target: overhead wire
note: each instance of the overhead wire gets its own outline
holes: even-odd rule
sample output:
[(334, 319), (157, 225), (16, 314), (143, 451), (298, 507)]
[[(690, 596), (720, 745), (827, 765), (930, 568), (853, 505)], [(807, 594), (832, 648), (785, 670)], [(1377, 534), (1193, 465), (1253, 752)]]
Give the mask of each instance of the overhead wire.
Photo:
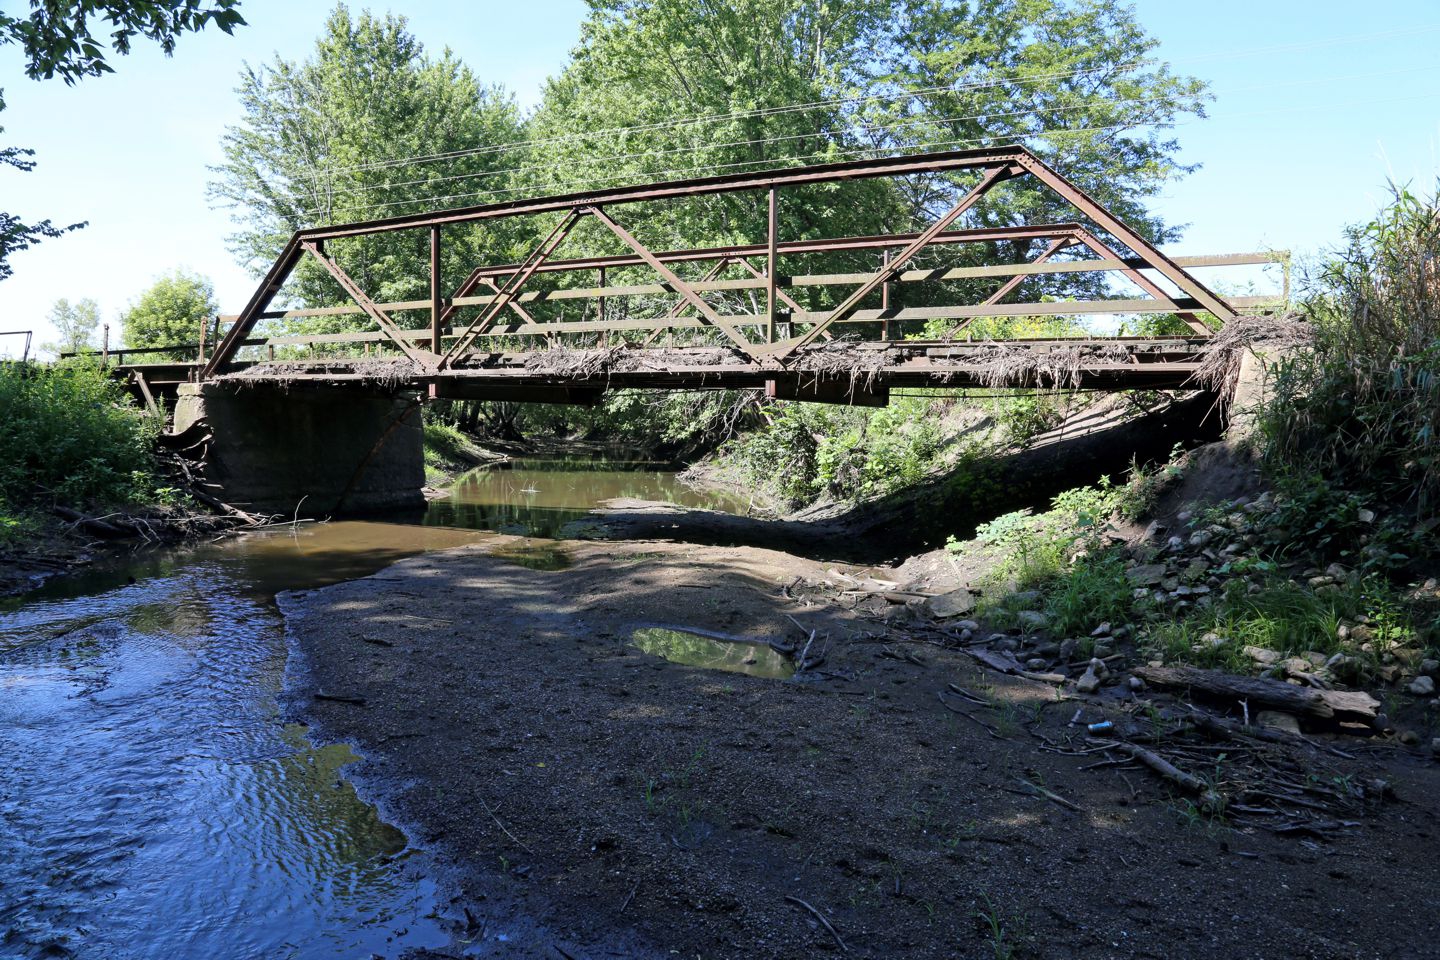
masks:
[[(751, 117), (761, 117), (808, 111), (838, 104), (907, 98), (941, 92), (960, 92), (1010, 84), (1028, 84), (1050, 79), (1062, 79), (1115, 70), (1116, 64), (1059, 73), (1034, 75), (1027, 77), (997, 77), (957, 84), (938, 85), (910, 91), (828, 98), (794, 104), (677, 118), (643, 124), (608, 128), (430, 154), (423, 154), (317, 171), (317, 177), (395, 166), (403, 166), (473, 155), (508, 152), (546, 143), (566, 142), (589, 137), (606, 136)], [(1422, 35), (1440, 30), (1440, 22), (1365, 34), (1343, 35), (1176, 59), (1165, 64), (1207, 62), (1276, 53), (1293, 52), (1402, 36)], [(1122, 68), (1147, 62), (1142, 56), (1118, 66)]]
[[(504, 176), (519, 176), (574, 166), (573, 161), (557, 161), (548, 163), (496, 168), (482, 171), (386, 183), (366, 184), (325, 191), (327, 197), (345, 196), (366, 191), (393, 190), (422, 184), (427, 186), (461, 180), (479, 180)], [(826, 131), (819, 130), (773, 137), (700, 144), (656, 150), (596, 156), (590, 162), (601, 163), (750, 146), (763, 146), (834, 135)], [(870, 131), (891, 132), (912, 127), (978, 120), (996, 120), (1031, 115), (1032, 110), (1011, 111), (937, 117), (917, 116), (903, 122), (862, 124), (844, 131), (853, 135)], [(1281, 84), (1261, 84), (1221, 91), (1227, 94), (1242, 93), (1258, 90), (1274, 90), (1398, 75), (1440, 69), (1440, 61), (1423, 66), (1293, 81)], [(1174, 93), (1149, 97), (1111, 98), (1100, 101), (1101, 105), (1128, 106), (1159, 102), (1174, 98)], [(1098, 105), (1092, 102), (1054, 108), (1049, 113), (1065, 113), (1091, 109)], [(309, 212), (320, 212), (318, 207), (311, 207)]]

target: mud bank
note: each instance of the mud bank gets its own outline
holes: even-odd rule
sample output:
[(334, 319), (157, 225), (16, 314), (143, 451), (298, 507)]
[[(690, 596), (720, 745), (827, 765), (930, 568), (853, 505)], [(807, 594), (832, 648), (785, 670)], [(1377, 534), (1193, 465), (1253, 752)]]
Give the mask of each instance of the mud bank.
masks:
[[(469, 911), (479, 955), (562, 956), (812, 957), (821, 952), (867, 957), (1426, 957), (1437, 950), (1440, 866), (1431, 855), (1440, 827), (1440, 776), (1435, 765), (1361, 745), (1350, 760), (1302, 747), (1266, 746), (1266, 761), (1328, 781), (1385, 778), (1394, 796), (1328, 837), (1283, 835), (1198, 816), (1158, 778), (1097, 763), (1071, 719), (1104, 720), (1117, 704), (1073, 699), (1049, 686), (983, 671), (964, 652), (906, 638), (833, 602), (803, 599), (827, 567), (772, 550), (659, 543), (563, 543), (565, 569), (531, 570), (523, 542), (503, 539), (405, 560), (372, 577), (279, 598), (302, 670), (292, 675), (291, 706), (323, 736), (359, 745), (366, 782), (455, 869), (459, 912)], [(632, 646), (637, 628), (688, 627), (758, 641), (813, 642), (825, 660), (786, 682), (676, 664)], [(524, 944), (495, 942), (490, 916), (529, 915), (543, 934)]]

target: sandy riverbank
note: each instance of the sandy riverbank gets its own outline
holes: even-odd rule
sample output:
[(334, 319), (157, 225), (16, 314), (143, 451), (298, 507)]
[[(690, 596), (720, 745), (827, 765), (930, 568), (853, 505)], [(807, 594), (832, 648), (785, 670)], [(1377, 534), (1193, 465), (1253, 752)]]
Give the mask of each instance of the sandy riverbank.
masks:
[[(878, 642), (886, 627), (825, 601), (815, 606), (785, 596), (788, 583), (823, 579), (826, 566), (771, 550), (664, 543), (562, 543), (568, 569), (532, 570), (488, 551), (516, 552), (513, 539), (424, 555), (365, 579), (280, 597), (299, 664), (293, 708), (327, 737), (359, 745), (366, 780), (453, 868), (477, 938), (492, 928), (485, 917), (517, 910), (543, 923), (551, 942), (486, 946), (507, 956), (809, 957), (823, 951), (873, 957), (1024, 956), (1053, 957), (1424, 957), (1440, 942), (1440, 866), (1430, 854), (1440, 829), (1440, 770), (1386, 748), (1355, 747), (1352, 761), (1300, 746), (1237, 744), (1215, 748), (1217, 769), (1246, 757), (1321, 783), (1389, 781), (1393, 799), (1372, 788), (1362, 813), (1327, 837), (1281, 834), (1221, 818), (1197, 817), (1185, 800), (1148, 773), (1098, 766), (1068, 722), (1079, 707), (1088, 720), (1119, 714), (1119, 704), (1057, 699), (1054, 688), (981, 670), (961, 652), (916, 642)], [(813, 679), (782, 681), (675, 665), (631, 646), (634, 629), (659, 624), (765, 639), (803, 640), (790, 618), (815, 631), (827, 658)]]

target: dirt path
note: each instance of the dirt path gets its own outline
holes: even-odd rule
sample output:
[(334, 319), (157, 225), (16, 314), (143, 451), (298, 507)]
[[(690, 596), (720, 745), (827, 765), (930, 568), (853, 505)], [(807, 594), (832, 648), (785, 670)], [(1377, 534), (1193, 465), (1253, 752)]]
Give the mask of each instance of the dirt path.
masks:
[[(370, 578), (280, 597), (298, 657), (294, 705), (322, 736), (356, 743), (367, 758), (362, 772), (391, 808), (456, 868), (462, 898), (454, 908), (492, 955), (554, 957), (646, 956), (796, 958), (844, 952), (856, 957), (1434, 957), (1440, 950), (1440, 766), (1384, 748), (1353, 747), (1354, 761), (1306, 748), (1231, 746), (1318, 783), (1388, 781), (1394, 792), (1327, 837), (1283, 835), (1204, 815), (1147, 771), (1099, 765), (1070, 719), (1082, 707), (1087, 721), (1115, 714), (1118, 705), (1059, 699), (1053, 687), (983, 671), (961, 652), (923, 644), (877, 642), (883, 626), (831, 605), (808, 607), (783, 591), (797, 577), (822, 578), (824, 566), (770, 550), (658, 543), (564, 543), (571, 567), (541, 572), (486, 554), (501, 541), (408, 559)], [(815, 631), (827, 658), (810, 679), (779, 681), (671, 664), (629, 645), (634, 629), (659, 623), (765, 639), (804, 639), (788, 617)], [(546, 937), (519, 945), (494, 942), (495, 919), (517, 911), (537, 920)]]

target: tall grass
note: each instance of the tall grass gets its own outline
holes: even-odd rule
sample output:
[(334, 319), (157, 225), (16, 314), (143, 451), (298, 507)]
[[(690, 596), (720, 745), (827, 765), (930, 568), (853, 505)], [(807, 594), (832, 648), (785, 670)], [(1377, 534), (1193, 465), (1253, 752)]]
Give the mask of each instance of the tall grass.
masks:
[(152, 446), (161, 424), (129, 402), (119, 385), (93, 363), (71, 362), (52, 365), (0, 363), (0, 509), (18, 510), (41, 501), (81, 505), (112, 505), (145, 500), (155, 495)]
[(1371, 223), (1347, 229), (1343, 244), (1307, 282), (1308, 296), (1301, 307), (1318, 331), (1316, 349), (1279, 364), (1271, 400), (1261, 419), (1267, 465), (1276, 472), (1322, 476), (1332, 488), (1369, 492), (1378, 505), (1399, 505), (1423, 519), (1440, 511), (1440, 322), (1440, 209), (1436, 199), (1395, 187), (1391, 201)]

